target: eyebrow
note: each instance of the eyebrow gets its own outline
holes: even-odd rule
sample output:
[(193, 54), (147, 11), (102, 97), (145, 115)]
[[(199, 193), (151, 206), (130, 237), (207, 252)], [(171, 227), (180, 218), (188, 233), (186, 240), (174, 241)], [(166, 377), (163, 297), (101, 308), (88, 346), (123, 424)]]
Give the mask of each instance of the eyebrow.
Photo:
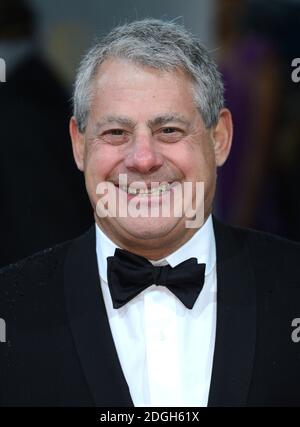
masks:
[(112, 123), (116, 123), (122, 126), (127, 127), (133, 127), (135, 126), (135, 122), (134, 122), (130, 119), (127, 117), (123, 116), (119, 116), (109, 115), (98, 121), (97, 122), (95, 125), (95, 132), (98, 132), (102, 126)]
[(184, 125), (188, 125), (191, 123), (185, 117), (179, 114), (175, 113), (171, 113), (159, 116), (158, 116), (146, 122), (149, 127), (160, 126), (162, 126), (166, 124), (171, 122), (175, 122), (180, 123)]
[[(162, 126), (166, 124), (171, 122), (175, 122), (180, 123), (186, 126), (190, 125), (190, 121), (183, 116), (177, 113), (167, 113), (169, 114), (160, 115), (154, 118), (147, 121), (147, 126), (150, 127)], [(136, 122), (125, 116), (121, 116), (109, 115), (98, 121), (95, 126), (95, 132), (97, 132), (104, 126), (111, 123), (115, 123), (121, 126), (134, 128), (136, 126)]]

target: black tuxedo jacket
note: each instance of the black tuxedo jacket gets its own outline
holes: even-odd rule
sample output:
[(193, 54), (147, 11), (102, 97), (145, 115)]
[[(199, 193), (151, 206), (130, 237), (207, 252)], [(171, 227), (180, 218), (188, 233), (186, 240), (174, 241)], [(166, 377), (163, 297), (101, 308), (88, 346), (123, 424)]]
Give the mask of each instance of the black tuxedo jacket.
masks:
[[(78, 238), (34, 255), (0, 271), (0, 317), (6, 321), (6, 342), (0, 343), (0, 405), (8, 406), (133, 406), (128, 386), (121, 368), (111, 333), (102, 296), (95, 249), (95, 230), (93, 226), (87, 233)], [(292, 320), (300, 317), (300, 245), (266, 234), (227, 226), (214, 219), (217, 254), (217, 327), (212, 376), (208, 406), (300, 406), (300, 344), (292, 340)]]

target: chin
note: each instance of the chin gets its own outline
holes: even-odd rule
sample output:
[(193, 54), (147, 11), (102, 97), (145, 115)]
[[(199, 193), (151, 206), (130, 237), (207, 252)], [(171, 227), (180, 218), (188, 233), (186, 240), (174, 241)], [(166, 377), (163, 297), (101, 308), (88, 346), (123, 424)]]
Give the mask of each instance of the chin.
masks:
[(166, 236), (175, 228), (179, 221), (179, 218), (133, 218), (130, 220), (120, 222), (120, 226), (126, 231), (126, 233), (137, 239), (156, 239), (163, 238)]

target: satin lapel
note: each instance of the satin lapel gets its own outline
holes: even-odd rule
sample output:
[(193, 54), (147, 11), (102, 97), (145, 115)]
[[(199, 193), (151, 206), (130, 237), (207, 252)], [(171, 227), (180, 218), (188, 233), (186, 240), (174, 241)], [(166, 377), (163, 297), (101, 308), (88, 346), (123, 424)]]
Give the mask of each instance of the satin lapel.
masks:
[(71, 328), (78, 354), (96, 406), (134, 406), (129, 391), (117, 354), (110, 328), (102, 295), (96, 255), (95, 236), (95, 227), (92, 227), (88, 232), (73, 242), (68, 253), (65, 265), (65, 293)]
[(221, 223), (214, 218), (214, 225), (217, 255), (217, 320), (216, 337), (212, 375), (208, 406), (246, 406), (252, 372), (255, 348), (256, 330), (256, 295), (254, 277), (247, 245), (242, 234), (232, 228)]

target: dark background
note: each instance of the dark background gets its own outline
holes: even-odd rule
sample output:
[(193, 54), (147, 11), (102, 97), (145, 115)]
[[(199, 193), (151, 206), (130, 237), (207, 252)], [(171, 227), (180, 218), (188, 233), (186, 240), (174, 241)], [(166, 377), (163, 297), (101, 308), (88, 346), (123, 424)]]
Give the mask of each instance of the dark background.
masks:
[(253, 1), (231, 0), (156, 0), (148, 1), (112, 0), (108, 1), (94, 0), (42, 0), (0, 0), (0, 56), (6, 60), (6, 82), (0, 84), (0, 267), (39, 250), (81, 234), (94, 220), (85, 190), (83, 177), (77, 170), (72, 157), (68, 126), (71, 109), (72, 84), (80, 58), (96, 37), (103, 35), (115, 25), (143, 17), (176, 18), (200, 38), (213, 54), (219, 64), (225, 83), (226, 105), (232, 110), (235, 129), (233, 148), (228, 162), (218, 171), (218, 188), (214, 210), (217, 216), (230, 223), (272, 232), (294, 240), (300, 240), (300, 204), (298, 187), (300, 179), (300, 125), (299, 116), (300, 84), (292, 81), (292, 60), (300, 56), (299, 38), (300, 18), (300, 2), (284, 0)]

